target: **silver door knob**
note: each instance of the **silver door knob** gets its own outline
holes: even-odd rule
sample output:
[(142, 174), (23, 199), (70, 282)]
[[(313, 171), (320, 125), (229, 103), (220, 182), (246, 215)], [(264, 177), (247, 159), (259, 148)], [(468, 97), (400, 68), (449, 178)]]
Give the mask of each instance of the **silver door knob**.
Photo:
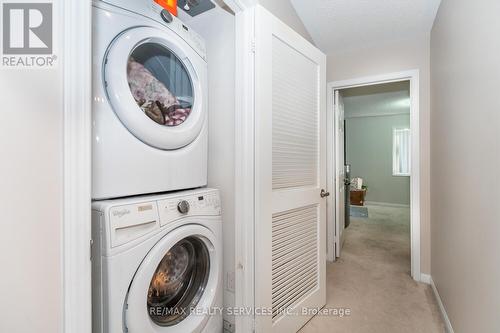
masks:
[(320, 193), (320, 195), (322, 198), (327, 197), (331, 194), (330, 193), (325, 191), (323, 188)]
[(177, 207), (178, 211), (182, 214), (187, 214), (189, 212), (190, 206), (187, 200), (182, 200), (178, 203)]

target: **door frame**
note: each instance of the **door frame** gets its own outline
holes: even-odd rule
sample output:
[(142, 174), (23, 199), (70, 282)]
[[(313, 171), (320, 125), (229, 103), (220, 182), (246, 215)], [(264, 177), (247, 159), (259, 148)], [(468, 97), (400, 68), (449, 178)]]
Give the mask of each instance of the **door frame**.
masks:
[[(421, 281), (421, 252), (420, 235), (421, 231), (420, 212), (420, 141), (419, 110), (419, 69), (410, 70), (373, 76), (363, 77), (339, 81), (335, 81), (327, 83), (327, 94), (328, 102), (327, 107), (328, 119), (327, 147), (334, 147), (335, 141), (334, 122), (336, 116), (331, 116), (334, 111), (334, 96), (336, 90), (394, 82), (406, 81), (410, 81), (410, 121), (411, 143), (411, 165), (410, 188), (410, 220), (411, 264), (411, 275), (414, 280)], [(335, 230), (335, 206), (331, 202), (327, 207), (327, 255), (328, 261), (335, 261), (334, 249), (335, 243), (330, 231)], [(331, 175), (337, 171), (333, 158), (327, 159), (328, 181), (329, 192), (338, 193), (339, 189)], [(333, 198), (329, 200), (334, 202)], [(334, 155), (330, 153), (330, 157)]]
[[(255, 240), (254, 236), (255, 198), (255, 113), (255, 83), (255, 43), (254, 39), (255, 25), (255, 6), (250, 6), (246, 9), (236, 13), (236, 87), (235, 130), (235, 223), (235, 309), (255, 309), (255, 296), (254, 277), (255, 267), (254, 262)], [(237, 332), (255, 332), (255, 326), (254, 315), (235, 316), (235, 326)]]
[(53, 14), (63, 16), (62, 42), (63, 90), (63, 176), (63, 198), (61, 250), (62, 276), (62, 332), (90, 333), (92, 328), (91, 289), (91, 262), (90, 258), (91, 234), (91, 141), (92, 129), (91, 125), (92, 110), (91, 106), (92, 92), (91, 88), (92, 80), (92, 1), (67, 0), (58, 2), (61, 10)]
[[(327, 96), (327, 180), (327, 187), (329, 192), (333, 194), (327, 197), (327, 245), (326, 243), (327, 252), (326, 256), (328, 261), (332, 262), (336, 260), (337, 257), (340, 257), (340, 249), (342, 245), (345, 235), (343, 228), (341, 236), (336, 223), (333, 224), (333, 229), (328, 225), (329, 221), (336, 221), (341, 216), (339, 211), (340, 201), (339, 197), (340, 187), (330, 185), (333, 184), (337, 185), (337, 180), (343, 171), (345, 175), (345, 170), (341, 170), (339, 165), (337, 165), (337, 151), (336, 146), (338, 142), (339, 116), (340, 118), (339, 111), (336, 107), (336, 100), (335, 100), (337, 89), (332, 90), (332, 97), (330, 98), (329, 93), (330, 89), (328, 87)], [(334, 237), (328, 238), (329, 230), (334, 230)], [(329, 169), (331, 165), (334, 165), (333, 172)], [(344, 129), (344, 136), (345, 134), (345, 126), (343, 123)], [(337, 243), (340, 244), (337, 249)], [(331, 189), (335, 189), (335, 191), (331, 191)], [(332, 147), (334, 149), (328, 149)]]

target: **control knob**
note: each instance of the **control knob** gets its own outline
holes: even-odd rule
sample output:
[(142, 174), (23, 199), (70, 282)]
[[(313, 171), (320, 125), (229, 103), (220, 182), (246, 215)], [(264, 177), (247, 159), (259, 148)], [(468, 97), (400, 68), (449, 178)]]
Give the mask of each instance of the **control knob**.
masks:
[(162, 19), (165, 23), (171, 23), (173, 20), (172, 14), (168, 11), (165, 9), (163, 9), (160, 14), (160, 15)]
[(189, 201), (184, 200), (180, 200), (177, 206), (178, 211), (182, 214), (187, 214), (189, 212), (190, 206), (188, 202)]

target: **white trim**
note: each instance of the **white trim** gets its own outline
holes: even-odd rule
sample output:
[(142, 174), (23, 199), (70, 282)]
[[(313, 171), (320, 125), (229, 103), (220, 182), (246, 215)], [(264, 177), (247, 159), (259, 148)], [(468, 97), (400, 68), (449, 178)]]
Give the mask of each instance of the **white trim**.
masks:
[(256, 5), (257, 4), (257, 0), (221, 0), (235, 13), (237, 13), (244, 10), (252, 7)]
[(92, 68), (91, 61), (92, 57), (91, 24), (91, 1), (67, 0), (60, 2), (63, 7), (64, 32), (63, 47), (64, 117), (64, 157), (63, 164), (64, 180), (62, 256), (63, 266), (63, 332), (80, 333), (90, 333), (92, 320), (91, 311), (91, 273), (90, 250), (91, 228), (91, 82)]
[(404, 208), (408, 208), (411, 206), (408, 204), (402, 204), (383, 202), (369, 201), (365, 201), (365, 205), (368, 206), (383, 206), (387, 207)]
[(362, 113), (351, 115), (345, 115), (345, 119), (361, 118), (370, 117), (382, 117), (395, 116), (406, 115), (410, 115), (410, 112), (375, 112), (371, 113)]
[[(338, 81), (329, 82), (327, 85), (330, 91), (332, 87), (336, 90), (358, 87), (387, 83), (405, 81), (409, 80), (416, 75), (417, 79), (419, 74), (419, 69), (414, 69), (416, 70), (411, 70), (393, 73), (358, 78)], [(411, 90), (410, 93), (411, 96)]]
[(435, 297), (439, 307), (444, 323), (446, 332), (449, 333), (454, 333), (454, 330), (443, 303), (436, 286), (432, 278), (432, 276), (429, 276), (429, 282), (432, 288)]
[[(409, 70), (400, 72), (333, 82), (328, 83), (328, 99), (331, 99), (335, 91), (347, 88), (371, 85), (410, 80), (410, 110), (411, 146), (411, 169), (412, 175), (410, 180), (411, 224), (411, 275), (415, 281), (421, 281), (420, 262), (421, 257), (420, 236), (420, 157), (419, 95), (419, 70)], [(331, 219), (328, 220), (327, 236), (330, 236), (331, 230), (335, 230), (335, 221)], [(330, 148), (333, 143), (331, 134), (329, 135), (327, 144)], [(334, 190), (330, 187), (329, 191), (333, 193), (338, 193), (338, 189)], [(332, 111), (331, 107), (328, 112)], [(333, 166), (329, 165), (328, 169)]]
[[(235, 281), (235, 308), (253, 309), (255, 305), (254, 270), (254, 224), (255, 202), (254, 151), (254, 115), (254, 98), (255, 94), (254, 77), (254, 21), (255, 13), (253, 8), (240, 11), (236, 13), (236, 97), (235, 120), (235, 225), (235, 262), (236, 266)], [(235, 325), (237, 332), (254, 332), (255, 316), (248, 315), (246, 316), (235, 316)]]
[(421, 273), (421, 277), (420, 282), (431, 285), (431, 275), (423, 273)]
[[(345, 224), (345, 208), (346, 194), (345, 177), (345, 157), (340, 147), (345, 144), (345, 111), (343, 99), (339, 91), (334, 91), (333, 98), (333, 107), (332, 111), (333, 119), (333, 126), (334, 130), (331, 134), (332, 144), (328, 150), (333, 150), (333, 159), (335, 167), (332, 175), (333, 179), (330, 188), (334, 188), (335, 192), (329, 191), (331, 193), (335, 193), (332, 199), (334, 202), (329, 210), (335, 220), (342, 222), (335, 224), (335, 236), (334, 240), (330, 241), (330, 253), (333, 253), (333, 260), (341, 256), (342, 246), (345, 240), (345, 226), (340, 224)], [(326, 166), (328, 170), (328, 162)]]

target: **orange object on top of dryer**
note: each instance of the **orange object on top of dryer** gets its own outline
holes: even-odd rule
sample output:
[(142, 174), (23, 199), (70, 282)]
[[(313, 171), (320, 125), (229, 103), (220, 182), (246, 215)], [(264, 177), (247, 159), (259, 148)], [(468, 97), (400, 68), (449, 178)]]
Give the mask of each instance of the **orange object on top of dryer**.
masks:
[(177, 0), (154, 0), (154, 2), (155, 2), (167, 10), (171, 13), (176, 16), (178, 15), (177, 10)]

